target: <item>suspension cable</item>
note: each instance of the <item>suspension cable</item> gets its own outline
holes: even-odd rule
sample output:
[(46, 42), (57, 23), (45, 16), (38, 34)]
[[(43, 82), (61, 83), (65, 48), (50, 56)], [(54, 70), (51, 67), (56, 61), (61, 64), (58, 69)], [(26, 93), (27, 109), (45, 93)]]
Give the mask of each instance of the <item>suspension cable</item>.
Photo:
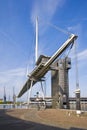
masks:
[[(72, 33), (61, 28), (53, 24), (49, 23), (46, 23), (49, 25), (59, 31), (63, 32), (65, 34), (70, 36)], [(67, 55), (63, 56), (65, 57), (69, 57), (68, 56), (72, 48), (74, 43), (72, 43), (69, 50)]]
[[(70, 53), (73, 46), (73, 43), (72, 43), (67, 53), (68, 54), (64, 54), (65, 56), (63, 57), (68, 57)], [(64, 52), (66, 53), (66, 49)]]
[(46, 23), (49, 25), (59, 31), (63, 32), (64, 34), (71, 35), (72, 33), (61, 28), (57, 26), (50, 23)]

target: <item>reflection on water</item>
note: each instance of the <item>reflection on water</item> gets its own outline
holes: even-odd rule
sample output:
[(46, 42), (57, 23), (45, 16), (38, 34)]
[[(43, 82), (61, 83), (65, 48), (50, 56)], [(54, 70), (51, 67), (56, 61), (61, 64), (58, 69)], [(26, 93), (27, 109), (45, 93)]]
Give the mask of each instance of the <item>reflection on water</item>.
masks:
[(15, 105), (13, 104), (0, 104), (0, 109), (7, 109), (20, 108), (26, 108), (26, 106), (22, 105), (24, 106), (18, 105), (13, 106)]
[[(22, 109), (33, 108), (37, 108), (37, 104), (33, 104), (31, 105), (30, 103), (29, 107), (26, 103), (26, 105), (20, 104), (21, 105), (8, 104), (0, 104), (0, 109), (11, 109), (15, 108), (16, 109)], [(87, 111), (87, 103), (81, 103), (81, 110), (83, 111)], [(72, 110), (76, 110), (76, 103), (72, 102), (70, 102), (70, 109)], [(47, 106), (46, 104), (46, 108), (52, 108), (49, 106), (52, 106), (48, 104)]]
[[(87, 102), (82, 102), (80, 103), (81, 107), (82, 112), (83, 111), (87, 111)], [(69, 106), (70, 104), (70, 109), (72, 110), (76, 110), (76, 102), (70, 102)]]

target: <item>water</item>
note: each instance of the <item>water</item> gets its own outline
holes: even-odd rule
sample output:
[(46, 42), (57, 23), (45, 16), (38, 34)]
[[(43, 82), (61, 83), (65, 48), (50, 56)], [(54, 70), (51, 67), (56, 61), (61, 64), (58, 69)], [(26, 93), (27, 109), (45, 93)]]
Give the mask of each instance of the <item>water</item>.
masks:
[[(14, 104), (0, 104), (0, 109), (14, 109), (12, 108), (19, 109), (23, 109), (32, 108), (36, 108), (37, 104), (30, 105), (29, 107), (26, 105), (15, 105), (14, 107)], [(87, 111), (87, 103), (83, 103), (82, 105), (81, 103), (81, 110), (83, 111)], [(71, 102), (70, 105), (70, 109), (72, 110), (76, 110), (76, 104)], [(48, 106), (49, 108), (49, 103)]]
[(23, 108), (21, 109), (26, 108), (26, 106), (16, 105), (14, 107), (14, 104), (0, 104), (0, 109), (11, 109), (15, 108), (18, 109)]

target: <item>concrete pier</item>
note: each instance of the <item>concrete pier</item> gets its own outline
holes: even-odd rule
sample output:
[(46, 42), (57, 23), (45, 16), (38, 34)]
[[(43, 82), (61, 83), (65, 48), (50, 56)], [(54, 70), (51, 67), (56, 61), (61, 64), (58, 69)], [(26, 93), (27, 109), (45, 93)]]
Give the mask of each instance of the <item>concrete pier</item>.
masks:
[(67, 57), (66, 58), (57, 60), (53, 65), (54, 66), (54, 70), (51, 70), (51, 89), (53, 101), (53, 107), (56, 108), (54, 107), (65, 108), (69, 108), (69, 85), (68, 72), (71, 67), (71, 59)]

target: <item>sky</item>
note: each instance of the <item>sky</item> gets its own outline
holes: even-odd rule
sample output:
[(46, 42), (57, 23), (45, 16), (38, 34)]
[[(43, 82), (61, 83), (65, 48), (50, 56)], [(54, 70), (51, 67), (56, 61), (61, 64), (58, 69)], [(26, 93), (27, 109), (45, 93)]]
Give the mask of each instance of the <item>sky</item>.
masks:
[[(5, 86), (6, 93), (6, 97), (12, 99), (13, 91), (13, 87), (15, 92), (17, 96), (27, 79), (28, 79), (27, 75), (31, 72), (35, 65), (35, 21), (37, 16), (38, 16), (39, 36), (38, 51), (38, 55), (43, 54), (48, 56), (52, 56), (57, 49), (67, 40), (69, 36), (62, 30), (76, 34), (79, 37), (76, 41), (78, 57), (78, 73), (79, 85), (81, 92), (81, 96), (83, 97), (87, 97), (87, 69), (86, 71), (87, 63), (87, 9), (87, 1), (85, 0), (31, 0), (0, 0), (0, 98), (3, 98), (4, 92), (4, 88)], [(71, 96), (75, 96), (76, 82), (76, 74), (74, 56), (74, 49), (72, 49), (69, 56), (71, 57), (72, 65), (72, 66), (69, 72), (69, 95)], [(49, 74), (47, 74), (46, 83), (46, 96), (50, 96), (51, 90), (50, 78)], [(40, 90), (40, 84), (35, 86), (34, 86), (32, 91), (32, 95), (33, 95), (37, 94), (35, 93)], [(28, 93), (25, 93), (21, 98), (20, 100), (26, 100), (27, 98)], [(61, 30), (55, 28), (51, 25), (55, 25), (56, 27), (61, 28)]]

